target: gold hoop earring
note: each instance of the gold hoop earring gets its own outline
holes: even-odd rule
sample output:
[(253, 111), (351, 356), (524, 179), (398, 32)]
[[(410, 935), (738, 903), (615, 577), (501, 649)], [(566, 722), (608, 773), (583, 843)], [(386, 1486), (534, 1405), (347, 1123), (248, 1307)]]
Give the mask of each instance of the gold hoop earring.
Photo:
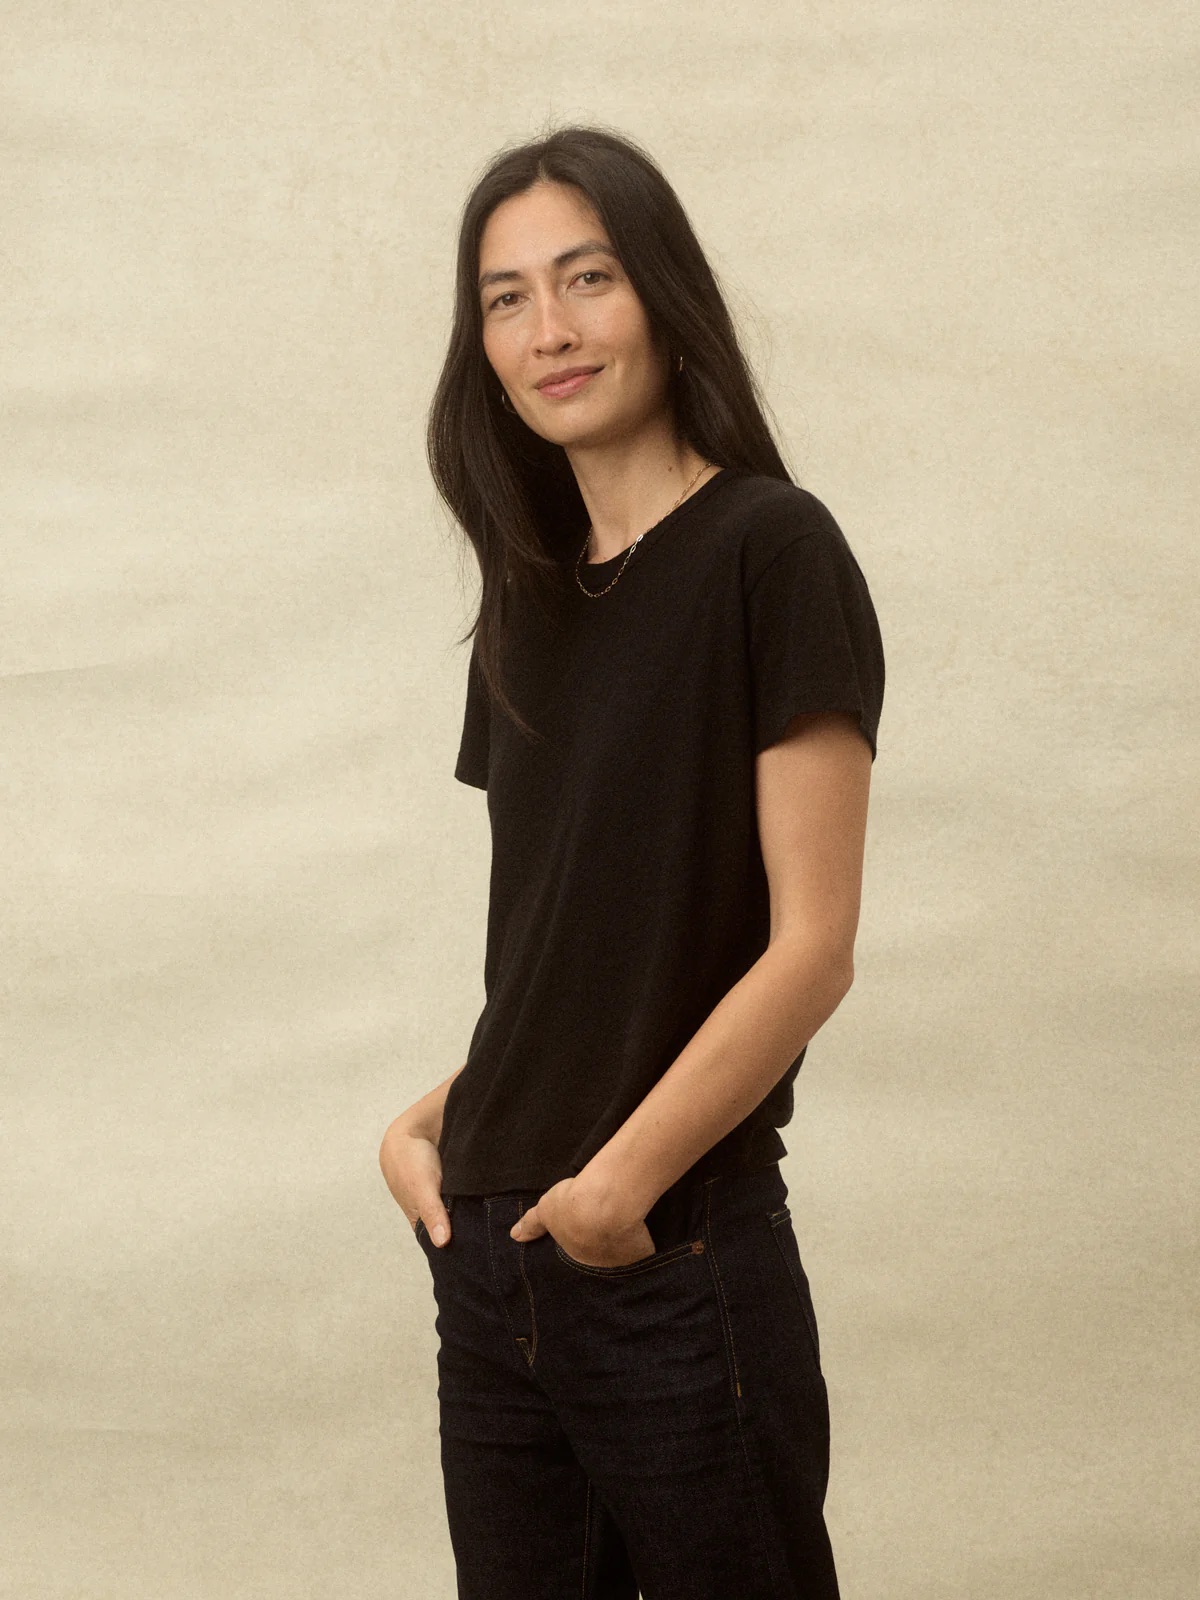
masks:
[(684, 367), (684, 358), (681, 354), (678, 359), (677, 374), (682, 374)]
[(512, 414), (517, 414), (509, 399), (507, 392), (504, 388), (500, 388), (502, 408)]

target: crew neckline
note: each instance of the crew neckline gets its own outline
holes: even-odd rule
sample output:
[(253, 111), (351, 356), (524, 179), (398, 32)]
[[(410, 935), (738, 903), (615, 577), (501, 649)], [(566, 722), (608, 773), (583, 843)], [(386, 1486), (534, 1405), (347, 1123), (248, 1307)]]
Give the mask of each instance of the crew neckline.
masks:
[[(653, 545), (666, 529), (674, 525), (692, 508), (704, 501), (717, 487), (736, 475), (737, 468), (723, 467), (714, 475), (642, 535), (630, 564), (631, 569), (648, 548)], [(600, 581), (612, 576), (630, 553), (628, 545), (623, 551), (601, 562), (581, 562), (579, 568), (580, 575), (590, 574)], [(579, 553), (577, 545), (568, 559), (573, 574)], [(588, 588), (593, 585), (585, 579)], [(603, 580), (598, 586), (603, 587)]]

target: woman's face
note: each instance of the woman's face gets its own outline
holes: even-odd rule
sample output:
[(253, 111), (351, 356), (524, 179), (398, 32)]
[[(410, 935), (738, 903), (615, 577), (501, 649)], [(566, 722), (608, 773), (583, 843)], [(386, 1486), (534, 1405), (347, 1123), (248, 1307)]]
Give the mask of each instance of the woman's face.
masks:
[[(645, 310), (612, 250), (611, 242), (586, 197), (575, 187), (548, 181), (500, 203), (488, 218), (480, 242), (479, 276), (484, 351), (518, 415), (539, 435), (569, 450), (628, 440), (651, 421), (661, 422), (670, 380), (666, 342), (652, 336)], [(538, 387), (550, 375), (571, 368), (597, 369), (592, 377), (561, 390)]]

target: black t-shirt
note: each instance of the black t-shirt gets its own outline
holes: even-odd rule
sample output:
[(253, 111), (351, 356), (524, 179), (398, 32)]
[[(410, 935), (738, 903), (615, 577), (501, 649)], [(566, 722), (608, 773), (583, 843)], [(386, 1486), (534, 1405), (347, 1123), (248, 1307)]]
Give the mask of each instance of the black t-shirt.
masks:
[[(596, 599), (580, 593), (573, 574), (578, 545), (561, 557), (569, 598), (551, 621), (516, 607), (506, 657), (510, 693), (526, 719), (547, 738), (536, 744), (489, 702), (472, 650), (456, 778), (487, 790), (492, 849), (482, 1008), (464, 1065), (447, 1093), (440, 1144), (443, 1192), (486, 1194), (521, 1188), (542, 1189), (579, 1172), (624, 1122), (769, 942), (769, 894), (756, 823), (754, 758), (801, 712), (852, 712), (874, 755), (886, 673), (880, 631), (864, 575), (831, 512), (804, 488), (766, 475), (724, 468), (645, 534), (611, 591)], [(693, 1177), (767, 1164), (787, 1152), (778, 1130), (790, 1120), (802, 1051), (762, 1102), (689, 1170)], [(626, 558), (581, 565), (581, 581), (594, 592), (612, 581)]]

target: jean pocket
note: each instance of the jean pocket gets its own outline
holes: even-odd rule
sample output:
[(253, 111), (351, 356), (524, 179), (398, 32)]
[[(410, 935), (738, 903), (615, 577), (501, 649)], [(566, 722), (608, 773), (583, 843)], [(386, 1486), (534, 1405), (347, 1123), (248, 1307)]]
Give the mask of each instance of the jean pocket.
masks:
[(819, 1367), (820, 1360), (819, 1337), (808, 1279), (803, 1267), (791, 1218), (790, 1208), (786, 1206), (767, 1215), (768, 1223), (793, 1285), (810, 1339), (814, 1357)]
[(703, 1238), (696, 1238), (654, 1251), (649, 1255), (631, 1263), (612, 1266), (592, 1265), (580, 1262), (568, 1254), (555, 1239), (554, 1244), (555, 1251), (560, 1260), (577, 1273), (602, 1278), (624, 1278), (640, 1274), (669, 1264), (685, 1257), (703, 1254), (705, 1246)]

